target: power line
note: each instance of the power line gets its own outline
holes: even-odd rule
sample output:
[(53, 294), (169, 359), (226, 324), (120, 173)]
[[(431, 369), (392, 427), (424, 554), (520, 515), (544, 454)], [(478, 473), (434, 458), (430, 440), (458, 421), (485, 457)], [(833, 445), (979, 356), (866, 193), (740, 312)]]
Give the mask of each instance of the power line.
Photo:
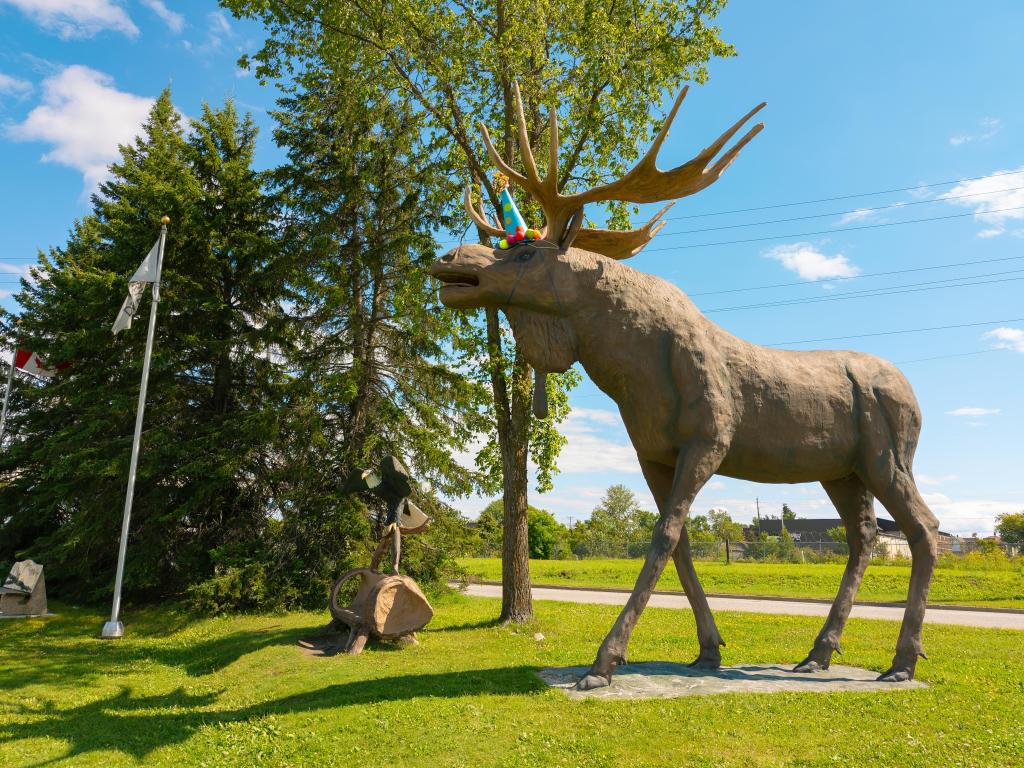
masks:
[(829, 337), (788, 341), (761, 345), (771, 347), (776, 347), (794, 344), (816, 343), (874, 337), (912, 333), (925, 332), (991, 325), (1000, 325), (1005, 323), (1024, 322), (1024, 317), (1007, 319), (939, 326), (920, 328), (877, 332), (845, 336)]
[[(1019, 281), (1024, 279), (1024, 277), (1006, 278), (991, 280), (977, 280), (976, 278), (994, 277), (1011, 274), (1018, 274), (1024, 270), (1012, 270), (1003, 272), (991, 273), (885, 287), (880, 287), (824, 296), (801, 297), (762, 303), (705, 309), (701, 310), (706, 314), (711, 313), (809, 304), (869, 297), (894, 295), (934, 290)], [(973, 282), (953, 282), (959, 280), (976, 280)], [(949, 285), (941, 285), (941, 283), (954, 283)]]
[(976, 350), (976, 351), (943, 355), (934, 356), (900, 361), (894, 361), (894, 364), (901, 365), (943, 359), (963, 357), (1005, 351), (1004, 349), (994, 348), (995, 349)]
[(1023, 172), (1019, 170), (994, 173), (981, 176), (923, 184), (900, 188), (850, 194), (800, 201), (782, 203), (716, 212), (678, 216), (673, 218), (680, 219), (697, 218), (726, 215), (787, 207), (792, 207), (811, 204), (863, 197), (897, 193), (967, 182), (1012, 175), (1018, 175)]
[[(857, 226), (842, 228), (750, 238), (734, 240), (680, 245), (661, 248), (645, 249), (645, 253), (691, 249), (697, 248), (775, 240), (826, 234), (835, 234), (863, 230), (890, 227), (907, 224), (923, 223), (953, 219), (977, 215), (973, 212), (942, 216)], [(986, 215), (1019, 210), (1024, 210), (1024, 206), (1016, 206), (1008, 208), (996, 209), (984, 212)]]
[(948, 263), (939, 265), (928, 266), (846, 276), (780, 283), (757, 286), (690, 293), (687, 294), (692, 297), (754, 291), (786, 287), (811, 285), (901, 274), (957, 267), (1024, 259), (1024, 255), (1016, 256)]
[(1020, 191), (1023, 187), (1012, 188), (931, 199), (897, 203), (884, 206), (861, 208), (843, 211), (815, 214), (778, 219), (734, 224), (690, 230), (664, 231), (660, 233), (663, 237), (667, 235), (671, 236), (767, 225), (812, 219), (853, 214), (863, 214), (908, 207), (914, 205), (929, 204), (1002, 193)]

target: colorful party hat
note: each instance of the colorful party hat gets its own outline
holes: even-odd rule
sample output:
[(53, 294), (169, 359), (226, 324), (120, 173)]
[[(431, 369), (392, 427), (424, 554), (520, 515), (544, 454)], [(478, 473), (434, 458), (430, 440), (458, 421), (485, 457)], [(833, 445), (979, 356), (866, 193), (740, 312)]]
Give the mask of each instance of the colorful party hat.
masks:
[(506, 235), (499, 243), (499, 248), (507, 249), (519, 242), (536, 240), (541, 238), (539, 231), (527, 228), (525, 222), (512, 197), (507, 186), (507, 179), (503, 174), (497, 173), (495, 179), (495, 183), (500, 189), (501, 217)]

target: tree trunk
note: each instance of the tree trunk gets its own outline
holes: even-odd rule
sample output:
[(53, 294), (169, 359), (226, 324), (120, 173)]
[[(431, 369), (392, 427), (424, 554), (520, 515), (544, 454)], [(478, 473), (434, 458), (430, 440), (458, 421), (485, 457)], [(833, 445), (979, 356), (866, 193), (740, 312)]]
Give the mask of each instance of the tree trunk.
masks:
[(499, 447), (502, 459), (503, 483), (502, 606), (500, 621), (518, 623), (529, 621), (533, 617), (529, 562), (527, 507), (527, 493), (528, 483), (527, 464), (530, 418), (530, 369), (520, 355), (516, 354), (510, 382), (505, 373), (499, 321), (497, 311), (488, 309), (486, 313), (488, 347), (491, 365), (491, 381), (495, 407)]

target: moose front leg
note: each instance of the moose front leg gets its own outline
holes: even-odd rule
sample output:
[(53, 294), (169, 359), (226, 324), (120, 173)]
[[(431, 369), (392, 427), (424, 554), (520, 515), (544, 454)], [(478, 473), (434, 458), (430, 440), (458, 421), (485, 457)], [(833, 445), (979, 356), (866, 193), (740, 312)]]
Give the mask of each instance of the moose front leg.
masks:
[[(685, 525), (680, 529), (679, 540), (673, 558), (680, 581), (694, 614), (700, 650), (699, 654), (691, 666), (699, 668), (717, 669), (721, 662), (720, 646), (725, 645), (716, 625), (706, 596), (694, 568), (687, 531)], [(674, 470), (671, 466), (640, 460), (641, 468), (658, 508), (659, 514), (666, 514), (673, 484)]]
[(586, 690), (609, 685), (616, 666), (625, 662), (629, 638), (641, 613), (646, 605), (667, 562), (676, 550), (689, 508), (698, 492), (719, 467), (725, 454), (724, 446), (717, 443), (702, 443), (689, 446), (679, 455), (668, 501), (655, 526), (652, 539), (644, 565), (627, 602), (599, 649), (596, 659), (589, 671), (577, 684), (577, 690)]

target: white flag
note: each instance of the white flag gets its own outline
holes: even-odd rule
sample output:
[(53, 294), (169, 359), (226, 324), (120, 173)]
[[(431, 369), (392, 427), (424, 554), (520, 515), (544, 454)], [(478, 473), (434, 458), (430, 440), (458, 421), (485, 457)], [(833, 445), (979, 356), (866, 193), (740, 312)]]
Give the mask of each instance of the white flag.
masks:
[(147, 284), (156, 282), (157, 276), (159, 240), (156, 242), (131, 278), (129, 284), (128, 295), (124, 301), (113, 325), (112, 331), (115, 335), (121, 331), (131, 327), (132, 321), (137, 315), (141, 298)]

